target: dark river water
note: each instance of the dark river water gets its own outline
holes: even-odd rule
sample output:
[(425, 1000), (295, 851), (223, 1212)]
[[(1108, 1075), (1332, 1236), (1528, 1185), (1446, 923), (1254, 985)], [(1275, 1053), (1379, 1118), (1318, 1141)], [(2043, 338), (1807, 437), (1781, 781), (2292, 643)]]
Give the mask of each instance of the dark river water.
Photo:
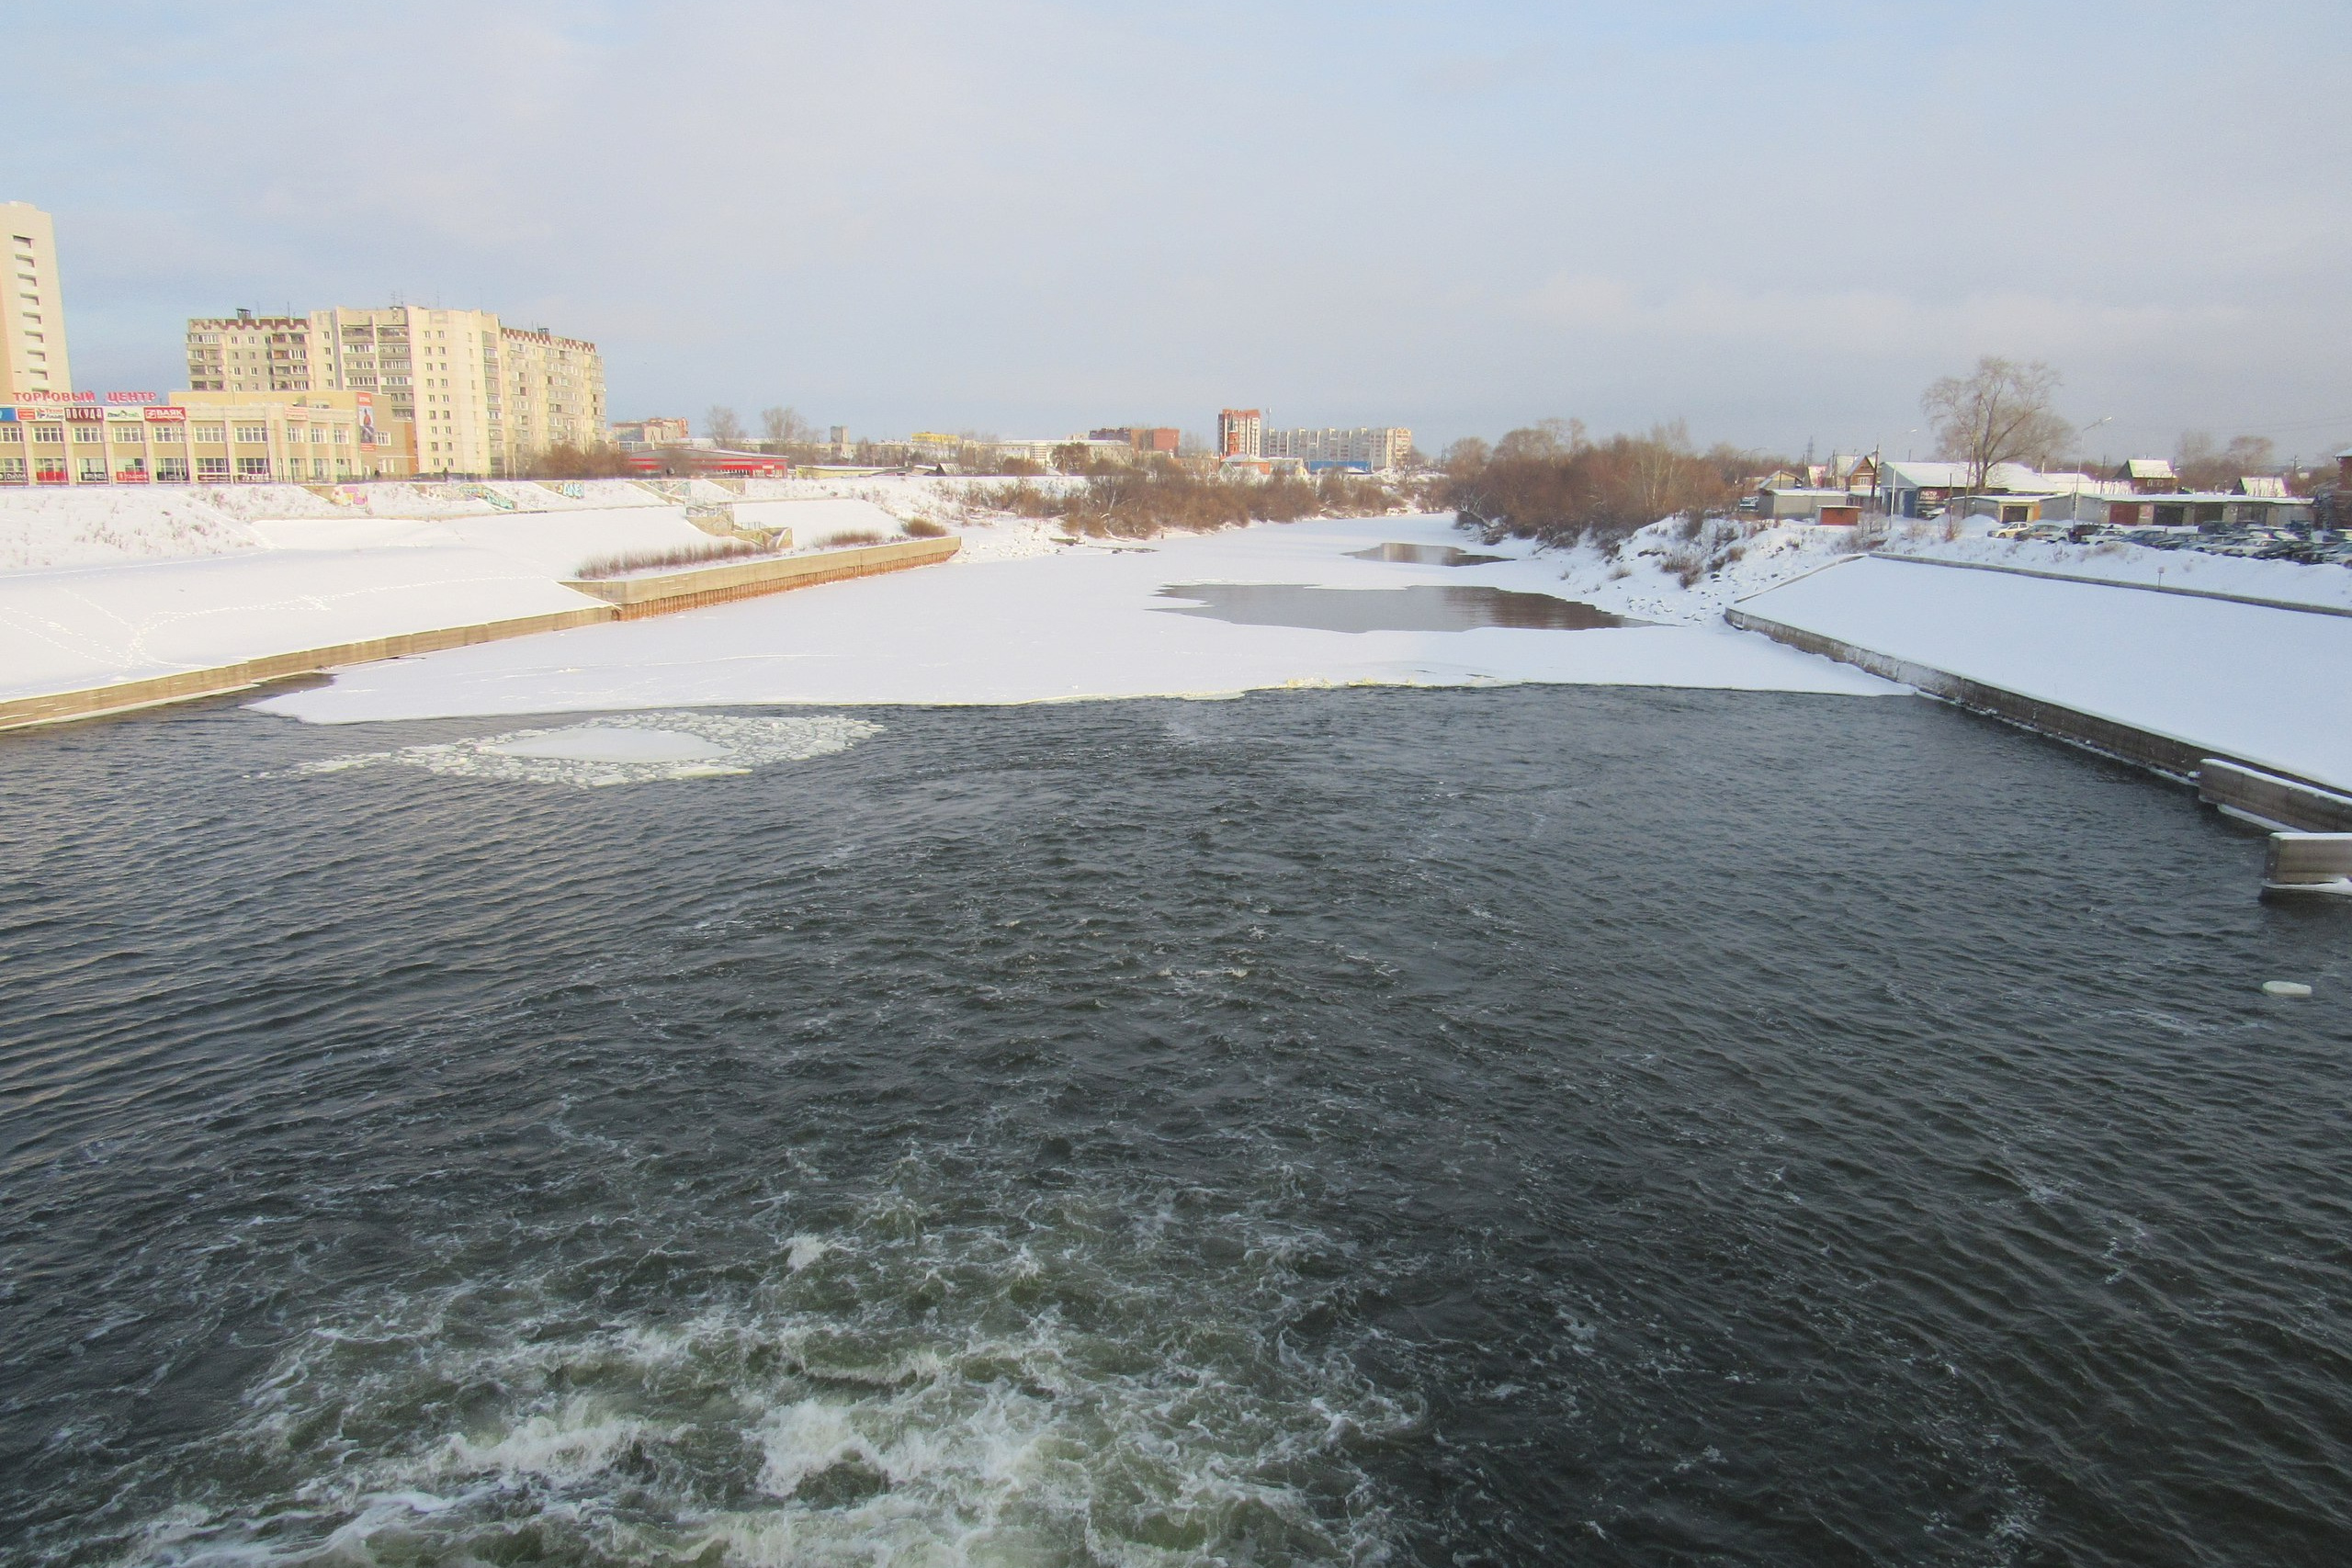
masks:
[[(728, 776), (591, 789), (381, 765), (319, 774), (299, 763), (519, 728), (487, 722), (311, 729), (221, 706), (0, 739), (0, 1560), (9, 1563), (1818, 1563), (2334, 1564), (2352, 1560), (2352, 910), (2258, 903), (2259, 843), (2145, 776), (1918, 700), (1534, 688), (862, 714), (881, 728), (847, 750)], [(2310, 981), (2312, 1000), (2265, 998), (2265, 978)]]

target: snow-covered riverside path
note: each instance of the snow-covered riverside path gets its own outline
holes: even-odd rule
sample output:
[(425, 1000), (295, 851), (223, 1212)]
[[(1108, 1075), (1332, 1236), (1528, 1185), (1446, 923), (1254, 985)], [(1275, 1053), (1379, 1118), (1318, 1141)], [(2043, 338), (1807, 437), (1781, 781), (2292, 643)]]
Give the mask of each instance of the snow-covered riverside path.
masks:
[(1784, 584), (1744, 601), (1741, 611), (1765, 621), (2286, 773), (2346, 789), (2352, 784), (2352, 617), (2144, 590), (1863, 557)]
[(1387, 542), (1459, 546), (1466, 542), (1444, 515), (1329, 520), (1166, 538), (1143, 547), (1064, 548), (1048, 555), (990, 559), (983, 535), (949, 566), (650, 620), (598, 626), (352, 669), (325, 687), (272, 697), (264, 709), (321, 723), (716, 705), (958, 705), (1227, 694), (1258, 689), (1366, 684), (1453, 686), (1522, 682), (1746, 689), (1874, 695), (1902, 689), (1852, 669), (1713, 624), (1646, 626), (1571, 632), (1520, 629), (1337, 631), (1293, 626), (1239, 625), (1186, 614), (1164, 591), (1190, 583), (1289, 584), (1342, 590), (1492, 588), (1564, 596), (1561, 562), (1512, 541), (1491, 565), (1449, 567), (1359, 559), (1351, 553)]

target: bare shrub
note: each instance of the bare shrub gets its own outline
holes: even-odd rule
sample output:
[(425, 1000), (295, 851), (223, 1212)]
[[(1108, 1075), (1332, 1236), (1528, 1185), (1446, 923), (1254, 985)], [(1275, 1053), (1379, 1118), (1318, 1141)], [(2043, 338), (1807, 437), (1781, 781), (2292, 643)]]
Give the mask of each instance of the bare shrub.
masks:
[(902, 524), (904, 533), (914, 538), (933, 539), (945, 536), (949, 531), (944, 525), (926, 518), (914, 518)]
[(1492, 542), (1511, 536), (1566, 545), (1582, 539), (1611, 544), (1664, 517), (1682, 515), (1686, 539), (1696, 537), (1708, 516), (1729, 506), (1736, 492), (1716, 460), (1693, 453), (1681, 423), (1657, 426), (1644, 436), (1617, 435), (1596, 444), (1574, 423), (1551, 422), (1508, 434), (1481, 464), (1475, 446), (1464, 446), (1438, 493), (1441, 503), (1454, 508), (1461, 523)]
[(1148, 537), (1170, 531), (1201, 532), (1260, 522), (1291, 522), (1309, 517), (1377, 514), (1393, 511), (1405, 498), (1376, 479), (1334, 471), (1312, 479), (1289, 476), (1263, 479), (1199, 472), (1178, 462), (1162, 459), (1140, 467), (1120, 466), (1093, 474), (1083, 485), (1049, 492), (1023, 479), (1008, 484), (975, 488), (967, 493), (970, 505), (1030, 517), (1060, 519), (1075, 536)]
[(532, 459), (524, 477), (539, 479), (576, 479), (636, 476), (639, 471), (626, 454), (614, 446), (582, 447), (559, 444), (543, 450)]
[(885, 537), (880, 532), (872, 530), (859, 530), (833, 535), (825, 541), (826, 547), (861, 547), (876, 546), (885, 543)]
[(729, 559), (762, 556), (771, 553), (742, 540), (714, 539), (705, 544), (682, 546), (662, 550), (641, 550), (593, 558), (580, 567), (574, 574), (574, 581), (604, 580), (641, 572), (704, 566)]

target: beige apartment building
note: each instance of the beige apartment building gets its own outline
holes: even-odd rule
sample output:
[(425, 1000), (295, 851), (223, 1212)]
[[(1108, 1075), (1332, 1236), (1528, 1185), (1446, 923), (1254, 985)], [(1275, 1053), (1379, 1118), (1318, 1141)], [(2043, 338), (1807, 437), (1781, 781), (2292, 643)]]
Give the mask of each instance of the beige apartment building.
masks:
[(506, 328), (493, 312), (398, 306), (377, 309), (327, 309), (299, 316), (259, 317), (249, 311), (187, 322), (189, 387), (198, 392), (296, 393), (321, 390), (369, 392), (380, 427), (410, 425), (416, 473), (498, 477), (520, 473), (550, 445), (595, 446), (603, 442), (605, 391), (601, 357), (594, 343), (557, 336), (546, 328)]
[(406, 475), (410, 455), (375, 425), (371, 395), (355, 392), (262, 393), (175, 392), (173, 402), (129, 407), (45, 403), (0, 409), (0, 486), (273, 482), (327, 483)]
[(25, 202), (0, 201), (0, 262), (6, 262), (0, 287), (0, 399), (71, 391), (72, 384), (52, 222), (50, 214)]

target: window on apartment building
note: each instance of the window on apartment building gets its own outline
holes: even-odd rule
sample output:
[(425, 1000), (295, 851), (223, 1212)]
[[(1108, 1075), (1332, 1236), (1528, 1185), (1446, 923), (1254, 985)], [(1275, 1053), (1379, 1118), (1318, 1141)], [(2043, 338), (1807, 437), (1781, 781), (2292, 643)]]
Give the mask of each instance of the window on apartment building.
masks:
[(333, 436), (334, 443), (339, 446), (347, 445), (349, 440), (349, 431), (345, 427), (338, 426), (334, 428)]
[(160, 482), (187, 482), (189, 477), (188, 460), (185, 457), (164, 457), (158, 459), (155, 478)]
[(192, 425), (190, 438), (200, 443), (220, 444), (225, 440), (225, 428), (222, 424), (207, 423)]
[(0, 445), (22, 445), (24, 438), (22, 425), (13, 421), (0, 424)]
[(237, 478), (241, 480), (262, 480), (270, 478), (270, 462), (266, 457), (242, 457), (235, 459)]
[(118, 422), (108, 427), (114, 439), (120, 442), (134, 444), (142, 443), (145, 437), (143, 425), (126, 422)]
[(203, 479), (226, 480), (230, 473), (229, 459), (224, 457), (200, 457), (197, 463), (198, 476)]
[(64, 427), (60, 423), (43, 423), (34, 426), (33, 441), (40, 444), (62, 445), (65, 441)]
[(264, 425), (238, 425), (236, 429), (236, 440), (242, 444), (266, 444), (267, 439), (267, 428)]
[(74, 438), (76, 444), (98, 444), (103, 436), (103, 427), (94, 423), (80, 423), (74, 426)]
[(311, 471), (313, 479), (322, 479), (328, 478), (328, 463), (322, 457), (311, 459)]

